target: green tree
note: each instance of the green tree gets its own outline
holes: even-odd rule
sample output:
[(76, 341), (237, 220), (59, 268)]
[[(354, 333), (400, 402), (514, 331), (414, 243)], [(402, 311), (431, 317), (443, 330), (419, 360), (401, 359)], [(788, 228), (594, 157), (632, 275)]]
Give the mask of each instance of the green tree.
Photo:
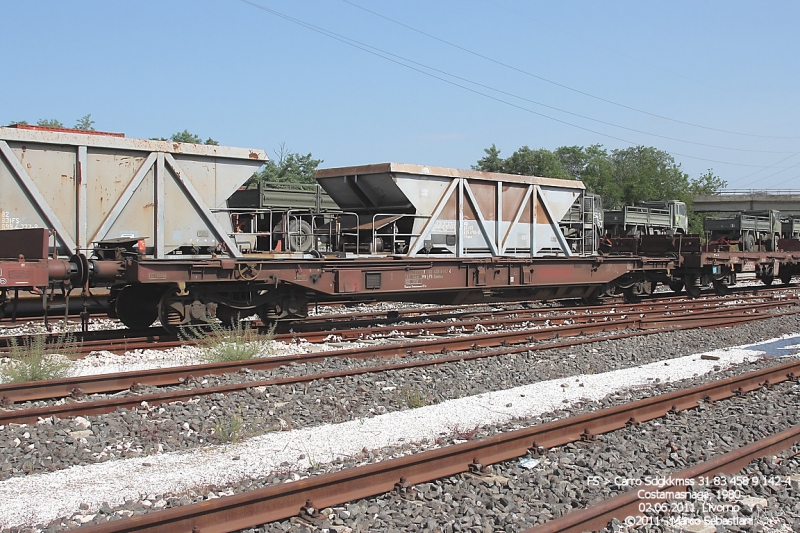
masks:
[[(676, 199), (691, 204), (690, 184), (688, 174), (683, 172), (670, 154), (652, 147), (637, 146), (624, 149), (616, 149), (611, 152), (611, 159), (613, 166), (613, 179), (622, 195), (613, 206), (630, 205), (643, 201), (665, 199)], [(604, 203), (605, 208), (610, 204)]]
[(42, 127), (59, 128), (64, 128), (64, 124), (55, 119), (41, 119), (37, 121), (37, 125)]
[(74, 129), (90, 131), (95, 131), (94, 125), (95, 121), (91, 119), (91, 114), (87, 114), (80, 119), (75, 123)]
[(535, 150), (523, 146), (510, 157), (503, 159), (494, 143), (472, 169), (479, 170), (551, 177), (566, 177), (583, 181), (588, 191), (602, 196), (604, 208), (611, 209), (644, 201), (673, 199), (683, 201), (689, 209), (690, 221), (690, 231), (697, 232), (702, 228), (702, 219), (691, 210), (693, 197), (702, 194), (713, 194), (726, 186), (726, 182), (717, 176), (710, 170), (696, 179), (691, 179), (669, 153), (652, 147), (639, 146), (613, 150), (609, 153), (602, 145), (581, 146), (562, 146), (551, 152), (545, 149)]
[(621, 197), (621, 190), (614, 179), (614, 167), (607, 151), (602, 145), (592, 145), (588, 147), (572, 146), (560, 147), (553, 152), (559, 159), (565, 171), (574, 179), (583, 181), (589, 192), (600, 195), (609, 206), (618, 202)]
[(473, 165), (471, 169), (489, 172), (504, 172), (504, 161), (500, 156), (500, 150), (497, 149), (494, 143), (490, 148), (484, 149), (486, 155), (482, 158), (478, 160), (477, 165)]
[(185, 129), (181, 132), (176, 133), (171, 136), (170, 139), (173, 142), (189, 143), (198, 144), (202, 144), (202, 139), (197, 135), (192, 133)]
[[(169, 140), (173, 142), (213, 145), (219, 145), (219, 142), (209, 137), (204, 143), (201, 137), (192, 133), (185, 129), (172, 135)], [(151, 140), (168, 140), (164, 138), (151, 138)]]
[(691, 181), (691, 194), (694, 196), (714, 194), (727, 187), (727, 182), (714, 174), (713, 169), (709, 169), (706, 173), (702, 174), (699, 178)]
[(506, 159), (502, 159), (499, 155), (499, 151), (494, 144), (489, 149), (485, 149), (486, 156), (480, 160), (472, 169), (477, 170), (522, 175), (561, 178), (570, 178), (569, 174), (565, 171), (558, 157), (552, 152), (544, 148), (533, 150), (527, 146), (523, 146)]
[(23, 121), (13, 121), (8, 124), (8, 126), (21, 125), (26, 125), (30, 124), (26, 121), (22, 120)]
[(253, 174), (247, 184), (255, 184), (260, 181), (276, 183), (315, 183), (314, 174), (322, 160), (314, 159), (311, 153), (303, 155), (299, 153), (291, 152), (287, 149), (284, 142), (275, 153), (277, 158), (267, 161), (262, 171)]

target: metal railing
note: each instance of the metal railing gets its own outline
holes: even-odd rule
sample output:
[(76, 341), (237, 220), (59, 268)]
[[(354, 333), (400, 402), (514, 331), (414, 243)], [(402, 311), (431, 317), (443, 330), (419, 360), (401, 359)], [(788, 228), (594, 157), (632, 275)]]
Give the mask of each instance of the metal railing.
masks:
[(708, 195), (699, 195), (702, 196), (726, 196), (749, 195), (754, 195), (758, 194), (767, 195), (800, 195), (800, 189), (727, 189)]

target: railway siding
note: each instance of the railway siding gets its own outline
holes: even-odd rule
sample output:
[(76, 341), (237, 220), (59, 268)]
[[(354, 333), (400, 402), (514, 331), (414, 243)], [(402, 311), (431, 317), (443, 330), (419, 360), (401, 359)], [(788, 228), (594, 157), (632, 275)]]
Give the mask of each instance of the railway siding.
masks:
[[(570, 349), (566, 357), (563, 350), (553, 352), (552, 356), (541, 352), (532, 360), (518, 357), (499, 363), (484, 362), (477, 364), (461, 365), (448, 369), (438, 376), (435, 372), (411, 373), (405, 378), (394, 375), (317, 385), (309, 390), (261, 391), (254, 392), (260, 399), (270, 392), (269, 404), (274, 414), (285, 420), (291, 420), (292, 428), (313, 427), (319, 423), (315, 417), (335, 416), (350, 418), (355, 426), (363, 427), (375, 413), (368, 411), (384, 404), (390, 410), (407, 408), (394, 392), (403, 388), (403, 383), (424, 385), (428, 391), (437, 383), (448, 383), (452, 393), (441, 398), (461, 396), (467, 391), (474, 396), (493, 389), (518, 383), (516, 374), (526, 368), (532, 377), (518, 379), (536, 382), (543, 376), (556, 376), (560, 374), (586, 373), (587, 365), (595, 364), (595, 373), (605, 369), (617, 368), (641, 363), (649, 357), (662, 357), (667, 353), (680, 354), (687, 346), (698, 346), (702, 342), (712, 346), (719, 343), (713, 334), (696, 331), (677, 334), (662, 334), (623, 341), (607, 342), (581, 349)], [(179, 433), (186, 434), (192, 430), (196, 444), (200, 445), (202, 422), (217, 413), (229, 416), (238, 412), (236, 406), (246, 405), (256, 408), (264, 402), (256, 398), (249, 400), (242, 396), (231, 398), (215, 398), (210, 402), (192, 402), (178, 407), (184, 414), (177, 413), (189, 423), (188, 429), (177, 423)], [(117, 452), (132, 457), (134, 462), (155, 464), (159, 456), (145, 457), (139, 444), (148, 442), (149, 433), (142, 428), (142, 414), (147, 414), (148, 421), (156, 422), (164, 417), (171, 418), (171, 408), (167, 407), (164, 413), (159, 413), (159, 409), (143, 409), (138, 413), (130, 413), (124, 423), (118, 426), (110, 421), (114, 418), (101, 417), (92, 422), (92, 428), (99, 427), (114, 428), (123, 435), (133, 429), (130, 434), (139, 434), (143, 440), (138, 444), (125, 439), (117, 444), (123, 448)], [(729, 330), (731, 342), (747, 336), (763, 335), (765, 329), (761, 326), (744, 326), (739, 330)], [(14, 435), (8, 434), (8, 443), (28, 432), (32, 435), (46, 428), (48, 424), (10, 429)], [(776, 332), (779, 328), (796, 329), (798, 325), (790, 316), (771, 320), (769, 329)], [(343, 414), (335, 404), (331, 405), (322, 402), (331, 396), (335, 398), (338, 391), (344, 392), (343, 397), (352, 398), (350, 405), (339, 404), (347, 409), (348, 414)], [(712, 369), (721, 362), (697, 360), (688, 367), (691, 373), (700, 370), (702, 364)], [(569, 390), (581, 396), (587, 389), (576, 383), (574, 388), (558, 387), (560, 395)], [(315, 452), (310, 456), (310, 447), (297, 455), (305, 455), (310, 462), (320, 462), (321, 454)], [(73, 452), (68, 452), (65, 461), (71, 461), (70, 456), (87, 445), (73, 438)], [(397, 444), (401, 448), (417, 449), (408, 439)], [(314, 396), (322, 400), (320, 405), (325, 409), (310, 408), (315, 404)], [(445, 437), (456, 438), (457, 432), (451, 427)], [(63, 421), (52, 427), (58, 432), (65, 429)], [(288, 473), (278, 475), (277, 480), (293, 477)], [(452, 387), (452, 383), (462, 383), (469, 388)], [(785, 351), (776, 346), (772, 353), (781, 353)], [(69, 427), (69, 431), (86, 431), (77, 427)], [(517, 403), (513, 401), (499, 404), (502, 412), (506, 403)], [(663, 370), (656, 379), (664, 379), (665, 374)], [(170, 505), (179, 501), (166, 498)], [(783, 346), (791, 345), (792, 341), (784, 341)], [(145, 472), (153, 472), (148, 467), (143, 467)], [(233, 460), (234, 469), (238, 469), (237, 462)], [(390, 397), (394, 405), (385, 402)], [(109, 416), (125, 419), (118, 414)], [(39, 442), (48, 439), (38, 436)], [(571, 409), (567, 404), (563, 404), (564, 409)], [(384, 390), (393, 386), (396, 390)], [(378, 400), (384, 394), (384, 401)], [(204, 497), (197, 494), (194, 498)]]

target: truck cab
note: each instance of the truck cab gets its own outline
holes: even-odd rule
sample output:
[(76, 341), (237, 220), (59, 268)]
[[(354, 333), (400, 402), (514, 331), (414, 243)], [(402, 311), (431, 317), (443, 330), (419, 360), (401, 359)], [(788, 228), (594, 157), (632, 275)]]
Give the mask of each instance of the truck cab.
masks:
[(668, 211), (670, 220), (669, 228), (673, 233), (680, 234), (684, 234), (688, 233), (688, 220), (687, 207), (684, 202), (676, 200), (670, 200), (666, 201), (656, 201), (638, 202), (636, 205), (660, 210)]

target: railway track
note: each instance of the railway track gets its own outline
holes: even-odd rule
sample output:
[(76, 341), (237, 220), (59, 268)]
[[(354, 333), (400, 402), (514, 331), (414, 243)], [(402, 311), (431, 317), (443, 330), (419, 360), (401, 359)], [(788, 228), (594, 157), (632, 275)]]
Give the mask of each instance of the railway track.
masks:
[[(797, 291), (776, 290), (761, 294), (745, 294), (735, 297), (715, 297), (693, 300), (673, 296), (660, 298), (636, 304), (616, 303), (592, 306), (480, 311), (465, 310), (463, 306), (446, 306), (434, 308), (390, 311), (385, 316), (376, 317), (374, 313), (351, 313), (312, 317), (301, 323), (292, 324), (289, 332), (285, 327), (274, 336), (275, 340), (289, 342), (300, 338), (315, 343), (330, 340), (332, 333), (339, 340), (375, 339), (390, 336), (441, 335), (453, 330), (467, 331), (477, 328), (493, 329), (519, 326), (538, 327), (545, 323), (554, 325), (570, 322), (593, 322), (624, 314), (636, 313), (650, 315), (660, 312), (665, 316), (678, 312), (690, 312), (722, 306), (730, 307), (732, 303), (756, 302), (756, 308), (761, 308), (760, 302), (791, 300), (797, 297)], [(84, 356), (98, 350), (121, 353), (139, 349), (168, 349), (193, 342), (189, 339), (181, 339), (159, 328), (150, 328), (145, 332), (124, 329), (74, 333), (74, 339), (78, 346), (77, 355)], [(0, 354), (9, 350), (11, 337), (0, 337)], [(60, 340), (58, 334), (50, 334), (47, 341), (54, 344)], [(15, 337), (16, 342), (24, 342), (28, 337)], [(265, 333), (268, 328), (262, 327), (258, 330)], [(424, 322), (424, 327), (413, 327)]]
[[(360, 386), (356, 387), (359, 383), (366, 384), (371, 387), (370, 383), (380, 383), (382, 382), (358, 380), (354, 383), (351, 381), (349, 385), (342, 380), (336, 380), (333, 384), (333, 389), (329, 386), (320, 386), (320, 384), (315, 384), (310, 387), (306, 386), (305, 389), (302, 385), (299, 387), (272, 387), (267, 389), (267, 392), (272, 393), (272, 398), (276, 399), (270, 399), (268, 403), (269, 407), (267, 407), (267, 402), (258, 402), (263, 405), (262, 409), (270, 409), (269, 415), (272, 415), (272, 409), (276, 410), (275, 416), (281, 416), (286, 418), (286, 415), (281, 413), (287, 412), (283, 409), (276, 408), (284, 401), (290, 401), (294, 404), (293, 398), (297, 398), (307, 405), (309, 404), (314, 405), (314, 397), (323, 398), (323, 403), (325, 400), (325, 395), (320, 396), (316, 391), (338, 390), (341, 388), (342, 392), (349, 391), (345, 397), (350, 398), (359, 403), (365, 401), (358, 399), (364, 397), (360, 391)], [(158, 413), (164, 411), (161, 409), (150, 407), (144, 407), (140, 406), (136, 411), (132, 411), (130, 415), (126, 415), (122, 413), (117, 413), (108, 417), (103, 417), (92, 421), (92, 425), (102, 429), (101, 432), (105, 431), (101, 428), (108, 427), (111, 428), (118, 427), (124, 431), (126, 431), (123, 426), (119, 426), (120, 422), (124, 419), (130, 418), (134, 425), (129, 429), (134, 430), (138, 433), (145, 431), (146, 432), (150, 431), (147, 426), (151, 428), (157, 427), (161, 424), (151, 424), (141, 425), (142, 422), (151, 418), (152, 416), (154, 422), (159, 422), (158, 418), (160, 418)], [(571, 350), (566, 352), (559, 350), (555, 350), (551, 355), (544, 354), (534, 357), (525, 356), (519, 361), (522, 362), (527, 361), (529, 365), (533, 363), (541, 362), (541, 357), (552, 357), (555, 361), (565, 357), (565, 354), (570, 353)], [(185, 402), (185, 406), (181, 407), (180, 405), (174, 407), (167, 407), (168, 411), (165, 416), (169, 416), (168, 412), (174, 411), (179, 412), (183, 410), (187, 407), (193, 408), (196, 403), (198, 406), (205, 404), (207, 401), (202, 399), (198, 405), (195, 398), (190, 401)], [(469, 371), (470, 367), (481, 369), (479, 368), (484, 368), (480, 365), (476, 366), (472, 365), (463, 366), (470, 361), (468, 361), (447, 365), (449, 367), (454, 370), (458, 369), (459, 372)], [(13, 424), (11, 425), (6, 425), (6, 436), (11, 430), (11, 439), (15, 435), (25, 442), (25, 438), (23, 437), (23, 433), (25, 426), (23, 426), (15, 430), (12, 428)], [(66, 421), (54, 423), (53, 429), (56, 429), (58, 433), (62, 433), (66, 429), (72, 430), (70, 427), (74, 428), (74, 424), (70, 423), (68, 425)], [(659, 344), (652, 341), (645, 341), (644, 345), (635, 343), (631, 344), (630, 342), (627, 343), (628, 349), (633, 348), (634, 350), (638, 349), (637, 346), (641, 347), (648, 346), (654, 347)], [(30, 432), (33, 433), (38, 431), (40, 433), (49, 426), (49, 421), (48, 423), (38, 424), (34, 426), (30, 426)], [(243, 401), (247, 403), (246, 396), (237, 395), (237, 397), (227, 402), (233, 405)], [(711, 366), (714, 362), (707, 361), (703, 362), (701, 361), (696, 363), (690, 363), (690, 367), (694, 368), (696, 365), (700, 365), (704, 363), (706, 367), (710, 370)], [(379, 379), (384, 380), (389, 379), (389, 385), (393, 381), (399, 385), (403, 381), (395, 381), (395, 379), (391, 377), (380, 377), (372, 379)], [(413, 373), (408, 375), (407, 379), (416, 379), (425, 374), (424, 372), (422, 373)], [(500, 370), (508, 361), (508, 357), (506, 357), (506, 363), (493, 364), (492, 366)], [(141, 462), (143, 461), (146, 463), (151, 460), (145, 457), (142, 457), (137, 460), (134, 456), (134, 462)], [(281, 527), (285, 528), (288, 524), (284, 524), (283, 526), (275, 528), (267, 528), (267, 531), (275, 531), (282, 530)], [(596, 350), (588, 350), (583, 348), (577, 352), (571, 352), (574, 353), (591, 353)], [(538, 364), (533, 364), (534, 367), (546, 372), (546, 365), (543, 366)], [(435, 379), (442, 379), (442, 376), (450, 376), (450, 371), (442, 371), (440, 377)], [(376, 525), (375, 527), (369, 529), (378, 530), (384, 529), (387, 527), (384, 522), (384, 526)], [(752, 335), (757, 330), (751, 326), (750, 327), (751, 332), (749, 334), (745, 334), (745, 338), (748, 335)], [(288, 391), (288, 389), (293, 389), (298, 388), (298, 394), (296, 395), (292, 392)], [(217, 403), (221, 400), (217, 399), (213, 400), (215, 405), (224, 405), (221, 403)], [(91, 518), (95, 514), (91, 514), (80, 522), (85, 522), (86, 520)], [(461, 429), (465, 433), (469, 432), (464, 430), (468, 430), (470, 426), (465, 426)], [(75, 446), (81, 447), (88, 446), (85, 444), (81, 445), (76, 441)], [(643, 339), (643, 340), (649, 338), (641, 334), (638, 338)], [(287, 389), (285, 394), (275, 389)], [(371, 416), (367, 413), (363, 413), (355, 416)], [(522, 383), (531, 383), (525, 380), (531, 378), (523, 378)], [(157, 464), (160, 463), (155, 456), (153, 461)], [(142, 490), (148, 492), (153, 489), (142, 488)], [(583, 389), (576, 389), (575, 392), (578, 393), (583, 391)], [(189, 467), (190, 469), (196, 470), (198, 466)], [(155, 489), (155, 494), (160, 494), (159, 489)], [(743, 331), (737, 330), (731, 330), (734, 331), (739, 331), (740, 335), (740, 339)], [(259, 397), (263, 398), (263, 392), (258, 394)], [(356, 427), (358, 427), (358, 420), (352, 420), (356, 423)], [(0, 491), (4, 490), (1, 483), (0, 485)], [(474, 379), (480, 379), (476, 373)], [(153, 472), (158, 472), (159, 470), (153, 468)], [(667, 336), (661, 335), (662, 338), (670, 338)], [(450, 397), (455, 398), (458, 396), (454, 394)], [(276, 462), (274, 467), (280, 468)], [(611, 343), (601, 343), (604, 345), (609, 344), (609, 348)], [(208, 404), (203, 408), (208, 410)], [(633, 364), (641, 364), (641, 359), (640, 361)], [(544, 379), (547, 379), (547, 374), (545, 373)], [(217, 489), (213, 489), (213, 491), (219, 493)], [(106, 498), (109, 496), (105, 495), (101, 498)], [(77, 509), (77, 504), (76, 502), (74, 508)], [(146, 437), (148, 433), (142, 433)], [(234, 461), (234, 465), (238, 463), (238, 461)], [(278, 474), (282, 478), (286, 476)], [(116, 464), (116, 460), (111, 462)], [(22, 478), (18, 480), (22, 483)], [(742, 329), (747, 330), (746, 326)], [(439, 374), (430, 374), (434, 376)], [(433, 381), (432, 383), (437, 383), (437, 381)], [(264, 411), (264, 415), (266, 416), (266, 411)], [(89, 446), (93, 447), (95, 446), (90, 444)], [(72, 463), (71, 460), (67, 465)], [(573, 339), (577, 341), (581, 339)], [(625, 341), (617, 341), (621, 343)], [(497, 383), (493, 386), (497, 387)], [(270, 393), (266, 396), (270, 397)], [(136, 422), (136, 420), (140, 420), (140, 422)], [(146, 470), (150, 470), (150, 468), (146, 468)], [(288, 479), (292, 479), (290, 475)], [(381, 522), (377, 522), (377, 524), (381, 524)], [(568, 377), (571, 374), (567, 373)], [(93, 441), (90, 438), (90, 443)], [(358, 448), (359, 450), (361, 445), (360, 444)], [(325, 511), (330, 513), (330, 510)], [(688, 376), (692, 375), (690, 372)], [(201, 428), (194, 428), (199, 430)], [(680, 339), (680, 336), (676, 337)], [(556, 389), (560, 391), (562, 389)], [(475, 394), (474, 392), (469, 394)], [(389, 409), (393, 411), (393, 408)], [(292, 425), (295, 425), (294, 421)], [(213, 428), (213, 422), (211, 427)], [(385, 442), (381, 445), (385, 445)], [(56, 453), (56, 450), (52, 451)], [(19, 493), (25, 493), (24, 491)], [(151, 500), (154, 502), (157, 500)], [(177, 434), (177, 432), (172, 434)], [(167, 499), (171, 501), (168, 497)], [(294, 415), (292, 415), (293, 419)], [(68, 455), (67, 459), (69, 459)]]
[[(741, 396), (765, 386), (796, 379), (800, 372), (800, 361), (792, 362), (682, 390), (502, 434), (389, 460), (231, 496), (110, 522), (85, 528), (88, 533), (168, 531), (233, 531), (295, 516), (313, 520), (320, 509), (392, 491), (404, 492), (414, 485), (462, 473), (478, 476), (490, 475), (487, 466), (573, 442), (592, 440), (597, 435), (646, 422), (673, 412), (693, 409), (705, 403)], [(736, 472), (754, 458), (788, 448), (800, 439), (799, 425), (765, 439), (672, 475), (676, 479), (689, 479), (701, 476)], [(594, 507), (573, 513), (529, 531), (578, 531), (605, 526), (610, 518), (640, 514), (638, 491), (633, 490)]]
[[(627, 318), (625, 314), (615, 320), (557, 325), (534, 330), (503, 331), (489, 334), (438, 338), (428, 340), (251, 360), (68, 378), (43, 382), (0, 384), (0, 397), (7, 410), (0, 412), (0, 423), (33, 423), (40, 419), (56, 416), (63, 418), (104, 414), (120, 408), (130, 409), (144, 402), (150, 405), (189, 400), (198, 396), (230, 393), (256, 387), (299, 384), (371, 373), (396, 371), (412, 368), (421, 368), (455, 362), (493, 357), (645, 335), (657, 331), (724, 327), (777, 316), (800, 313), (796, 299), (780, 302), (791, 309), (774, 312), (775, 302), (736, 306), (724, 311), (710, 310), (665, 316)], [(88, 397), (95, 394), (111, 394), (129, 389), (135, 392), (144, 387), (187, 386), (203, 376), (236, 372), (246, 368), (252, 370), (274, 370), (287, 365), (310, 364), (330, 358), (379, 359), (416, 356), (415, 360), (385, 365), (377, 364), (340, 371), (244, 382), (214, 387), (190, 388), (159, 393), (110, 398), (91, 401)], [(12, 409), (13, 404), (62, 398), (77, 400), (66, 404), (30, 408)], [(565, 337), (574, 339), (562, 341), (554, 340)], [(616, 330), (624, 333), (608, 334)], [(428, 354), (439, 353), (434, 358)]]
[[(621, 339), (629, 336), (629, 327), (620, 332), (612, 328), (610, 334), (601, 339), (589, 339), (588, 335), (580, 336), (579, 334), (581, 326), (586, 328), (594, 324), (587, 324), (575, 323), (560, 327), (559, 339), (548, 339), (547, 334), (551, 337), (558, 330), (545, 331), (544, 336), (539, 338), (548, 340), (547, 344), (536, 345), (532, 347), (525, 344), (515, 345), (507, 339), (504, 347), (502, 342), (493, 344), (486, 349), (476, 345), (479, 349), (475, 352), (471, 342), (464, 352), (454, 353), (449, 350), (441, 354), (441, 346), (418, 349), (423, 341), (435, 341), (440, 339), (424, 339), (413, 344), (418, 344), (417, 348), (413, 348), (409, 357), (408, 350), (397, 352), (406, 360), (395, 365), (382, 365), (378, 364), (378, 368), (363, 368), (352, 371), (334, 372), (289, 378), (284, 382), (280, 380), (270, 380), (252, 381), (246, 384), (235, 384), (228, 389), (209, 387), (201, 387), (196, 389), (172, 390), (164, 392), (164, 396), (159, 398), (162, 393), (150, 394), (140, 394), (126, 398), (117, 398), (115, 399), (131, 402), (127, 405), (119, 404), (110, 409), (112, 411), (120, 407), (125, 409), (139, 405), (143, 402), (152, 406), (162, 402), (185, 401), (189, 406), (199, 396), (206, 396), (206, 390), (210, 394), (233, 392), (250, 387), (267, 387), (284, 384), (300, 384), (299, 391), (303, 390), (302, 383), (312, 380), (326, 380), (331, 381), (341, 377), (353, 376), (359, 373), (388, 372), (413, 368), (423, 368), (430, 365), (459, 362), (471, 360), (478, 360), (505, 353), (522, 353), (542, 349), (571, 346), (593, 340), (616, 339)], [(755, 303), (762, 304), (767, 302), (757, 302), (752, 299), (743, 299), (742, 303), (747, 310), (730, 309), (730, 316), (721, 316), (718, 310), (712, 310), (696, 307), (689, 312), (686, 308), (683, 313), (691, 316), (695, 326), (714, 327), (724, 327), (743, 317), (747, 320), (759, 320), (771, 315), (767, 312), (754, 307)], [(56, 416), (61, 418), (78, 415), (100, 414), (98, 412), (109, 412), (109, 410), (101, 411), (94, 413), (90, 410), (100, 405), (92, 405), (96, 402), (86, 391), (75, 391), (75, 397), (69, 399), (68, 404), (79, 406), (88, 410), (82, 412), (78, 411), (71, 413), (64, 411), (57, 413), (47, 414), (45, 410), (37, 413), (29, 411), (26, 415), (36, 415), (35, 419), (28, 419), (31, 423), (40, 417), (44, 418)], [(677, 327), (677, 320), (668, 320), (666, 324), (662, 321), (660, 330), (644, 330), (633, 332), (635, 336), (643, 336), (652, 331), (678, 331), (683, 328)], [(174, 380), (172, 386), (185, 387), (200, 385), (200, 379), (194, 380), (190, 376), (198, 377), (206, 373), (200, 372), (194, 372), (186, 376), (182, 385), (180, 377)], [(789, 314), (797, 304), (787, 297), (784, 302), (788, 308), (781, 313)], [(681, 318), (683, 317), (657, 317), (655, 312), (650, 312), (654, 325), (656, 320)], [(22, 414), (23, 410), (18, 408), (23, 406), (11, 406), (12, 410), (7, 413)], [(565, 310), (559, 309), (546, 311), (551, 313), (555, 311), (562, 312), (581, 312), (574, 310)], [(0, 426), (7, 422), (14, 422), (14, 418), (9, 418), (4, 422), (0, 422)], [(575, 338), (564, 338), (569, 334), (575, 334), (579, 336)], [(322, 505), (314, 501), (315, 509), (319, 509)], [(183, 398), (176, 396), (170, 398), (168, 394), (184, 395)], [(465, 340), (471, 340), (485, 335), (477, 335)], [(486, 337), (497, 335), (497, 333), (485, 334)], [(437, 353), (435, 358), (427, 354)], [(397, 350), (399, 344), (391, 347)], [(780, 312), (771, 316), (781, 316)], [(640, 320), (646, 318), (635, 315)], [(728, 318), (732, 322), (725, 322)], [(374, 346), (370, 348), (374, 353)], [(698, 301), (691, 304), (697, 305)], [(538, 334), (539, 330), (533, 330)], [(17, 419), (18, 423), (23, 419)], [(490, 350), (496, 353), (489, 353)], [(144, 386), (143, 382), (138, 382)], [(548, 328), (539, 328), (545, 330)]]

